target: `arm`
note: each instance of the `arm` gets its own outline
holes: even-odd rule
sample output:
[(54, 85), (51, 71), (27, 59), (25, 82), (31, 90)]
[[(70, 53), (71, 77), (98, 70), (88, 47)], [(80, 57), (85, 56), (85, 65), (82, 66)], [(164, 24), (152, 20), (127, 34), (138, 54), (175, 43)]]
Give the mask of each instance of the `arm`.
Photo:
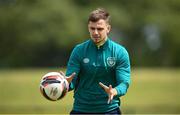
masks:
[(120, 57), (119, 58), (118, 63), (117, 61), (116, 74), (116, 78), (117, 86), (115, 88), (117, 91), (117, 96), (119, 97), (125, 95), (129, 86), (130, 82), (130, 62), (128, 52), (124, 49)]
[(122, 54), (118, 57), (117, 61), (116, 74), (116, 80), (117, 86), (113, 88), (112, 89), (112, 85), (109, 85), (109, 87), (105, 85), (100, 82), (99, 84), (106, 92), (109, 96), (108, 101), (108, 105), (111, 102), (114, 96), (118, 96), (119, 97), (125, 95), (129, 86), (130, 82), (130, 65), (129, 56), (126, 50), (124, 49), (122, 53), (119, 54)]
[(70, 83), (69, 87), (69, 91), (73, 90), (74, 89), (77, 82), (77, 78), (80, 70), (80, 56), (78, 54), (79, 50), (80, 49), (76, 46), (73, 50), (70, 56), (67, 67), (66, 76), (70, 76), (71, 74), (75, 72), (77, 74), (75, 75), (74, 76), (71, 83)]

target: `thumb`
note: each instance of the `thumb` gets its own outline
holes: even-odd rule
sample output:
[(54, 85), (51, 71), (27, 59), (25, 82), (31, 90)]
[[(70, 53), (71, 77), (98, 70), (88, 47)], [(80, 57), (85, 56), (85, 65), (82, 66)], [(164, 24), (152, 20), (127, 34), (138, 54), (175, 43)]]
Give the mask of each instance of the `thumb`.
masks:
[(71, 76), (66, 77), (66, 80), (69, 82), (67, 83), (71, 83), (71, 82), (73, 78), (76, 74), (75, 72), (70, 75)]
[(109, 90), (112, 90), (112, 85), (109, 85)]

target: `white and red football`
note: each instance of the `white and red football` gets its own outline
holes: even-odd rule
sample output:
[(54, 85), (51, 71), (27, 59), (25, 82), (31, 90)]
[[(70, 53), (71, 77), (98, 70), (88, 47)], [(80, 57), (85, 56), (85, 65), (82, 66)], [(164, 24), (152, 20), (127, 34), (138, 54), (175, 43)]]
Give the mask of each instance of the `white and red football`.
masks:
[(45, 74), (42, 78), (40, 82), (40, 91), (45, 98), (49, 100), (54, 101), (61, 99), (66, 95), (69, 89), (69, 85), (67, 81), (64, 77), (64, 76), (57, 72), (50, 72), (46, 74)]

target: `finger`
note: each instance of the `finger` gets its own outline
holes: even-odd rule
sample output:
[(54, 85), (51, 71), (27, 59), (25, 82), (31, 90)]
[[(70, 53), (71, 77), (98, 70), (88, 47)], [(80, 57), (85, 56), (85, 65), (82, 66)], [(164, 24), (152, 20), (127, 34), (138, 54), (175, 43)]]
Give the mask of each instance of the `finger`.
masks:
[(110, 95), (110, 101), (112, 101), (113, 97), (113, 95)]
[(109, 85), (110, 97), (110, 101), (112, 101), (113, 97), (112, 90), (112, 88), (113, 90), (112, 85)]
[(107, 104), (111, 103), (110, 102), (110, 98), (109, 96)]
[(64, 72), (60, 71), (59, 73), (63, 76), (65, 77), (65, 76)]
[(113, 95), (109, 95), (108, 102), (107, 101), (108, 104), (111, 103), (112, 99), (113, 99)]
[(105, 90), (109, 89), (108, 88), (107, 86), (100, 82), (99, 81), (99, 85)]
[(71, 76), (66, 77), (66, 80), (69, 82), (67, 83), (71, 83), (71, 82), (76, 73), (75, 72), (70, 75)]
[(76, 73), (74, 71), (69, 77), (73, 78), (74, 77)]
[(110, 91), (108, 100), (108, 104), (112, 101), (113, 97), (111, 90), (112, 90), (112, 85), (109, 85), (109, 91)]

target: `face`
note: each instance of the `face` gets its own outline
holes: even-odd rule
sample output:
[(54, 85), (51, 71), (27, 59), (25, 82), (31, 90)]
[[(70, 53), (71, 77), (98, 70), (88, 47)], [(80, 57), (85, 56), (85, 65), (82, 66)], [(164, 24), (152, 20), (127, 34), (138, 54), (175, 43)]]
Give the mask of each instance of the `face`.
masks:
[(103, 41), (107, 38), (107, 36), (110, 31), (110, 25), (108, 24), (107, 23), (105, 20), (101, 19), (100, 20), (96, 22), (92, 22), (90, 21), (88, 25), (88, 29), (90, 33), (91, 39), (95, 42), (93, 43), (97, 44)]

